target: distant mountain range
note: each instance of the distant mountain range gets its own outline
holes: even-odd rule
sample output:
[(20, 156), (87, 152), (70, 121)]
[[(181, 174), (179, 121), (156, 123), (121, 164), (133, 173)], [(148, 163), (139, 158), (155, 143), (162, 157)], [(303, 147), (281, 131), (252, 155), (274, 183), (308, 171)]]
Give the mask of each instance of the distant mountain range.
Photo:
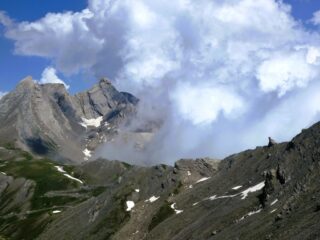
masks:
[(123, 162), (91, 157), (94, 153), (94, 149), (102, 143), (107, 144), (117, 135), (120, 128), (136, 117), (139, 100), (131, 94), (117, 91), (108, 80), (103, 79), (89, 91), (72, 96), (66, 90), (62, 84), (52, 84), (38, 85), (29, 76), (19, 84), (16, 89), (2, 98), (0, 104), (0, 239), (83, 240), (103, 240), (107, 239), (120, 240), (206, 240), (226, 239), (237, 240), (255, 239), (269, 240), (274, 239), (283, 240), (320, 239), (320, 122), (303, 131), (289, 142), (277, 143), (270, 138), (266, 145), (232, 155), (220, 161), (208, 158), (196, 159), (180, 159), (172, 166), (161, 164), (149, 167), (132, 165)]

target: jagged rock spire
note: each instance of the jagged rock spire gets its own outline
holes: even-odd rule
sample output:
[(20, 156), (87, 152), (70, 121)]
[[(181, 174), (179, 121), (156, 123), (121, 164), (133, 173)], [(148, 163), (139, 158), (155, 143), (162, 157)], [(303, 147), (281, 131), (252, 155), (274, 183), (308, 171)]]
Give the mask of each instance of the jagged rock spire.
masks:
[(271, 147), (275, 145), (276, 144), (277, 144), (275, 140), (270, 137), (268, 137), (269, 143), (268, 142), (268, 147)]

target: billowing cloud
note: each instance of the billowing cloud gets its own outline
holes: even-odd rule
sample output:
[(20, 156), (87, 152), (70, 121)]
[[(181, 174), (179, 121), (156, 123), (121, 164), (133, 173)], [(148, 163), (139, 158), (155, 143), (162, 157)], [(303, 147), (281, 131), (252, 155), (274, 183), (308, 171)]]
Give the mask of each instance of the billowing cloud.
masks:
[(87, 9), (77, 13), (65, 12), (67, 13), (49, 13), (43, 18), (35, 22), (24, 22), (11, 25), (6, 32), (7, 37), (15, 40), (15, 52), (18, 54), (30, 56), (37, 56), (52, 59), (54, 59), (58, 69), (67, 73), (75, 73), (79, 71), (83, 68), (89, 68), (94, 65), (97, 52), (99, 52), (103, 43), (103, 39), (97, 39), (89, 30), (85, 21), (94, 15)]
[[(292, 17), (290, 6), (281, 1), (271, 0), (179, 0), (175, 1), (145, 0), (89, 0), (87, 8), (80, 12), (50, 13), (35, 22), (26, 22), (11, 24), (6, 31), (6, 36), (14, 41), (16, 53), (24, 55), (39, 56), (51, 59), (53, 64), (59, 72), (70, 74), (86, 71), (98, 77), (107, 76), (112, 79), (120, 89), (132, 92), (142, 99), (140, 115), (149, 120), (160, 120), (164, 123), (156, 136), (147, 147), (145, 157), (149, 161), (160, 161), (171, 162), (181, 157), (210, 155), (220, 157), (233, 152), (264, 143), (269, 135), (280, 140), (287, 140), (300, 130), (318, 119), (319, 108), (311, 102), (317, 99), (316, 90), (320, 90), (317, 81), (319, 77), (320, 38), (318, 32), (312, 32)], [(297, 109), (306, 118), (296, 119), (302, 115), (293, 112)], [(128, 149), (127, 160), (131, 160), (132, 154)], [(107, 151), (107, 157), (118, 157)], [(313, 21), (317, 25), (317, 12)]]
[(316, 52), (312, 53), (307, 53), (307, 56), (303, 51), (302, 53), (294, 52), (295, 53), (285, 54), (277, 53), (275, 57), (272, 57), (262, 63), (259, 67), (257, 73), (257, 78), (259, 81), (260, 87), (263, 91), (267, 92), (278, 91), (278, 95), (282, 96), (288, 91), (296, 87), (304, 87), (308, 85), (308, 82), (312, 80), (317, 76), (318, 72), (313, 65), (317, 57)]
[(68, 85), (62, 80), (57, 76), (56, 69), (55, 69), (52, 67), (46, 67), (43, 72), (40, 81), (38, 82), (42, 84), (51, 83), (56, 83), (63, 84), (66, 88), (67, 90), (69, 87), (69, 85)]
[(244, 105), (242, 98), (228, 89), (225, 89), (221, 87), (209, 86), (193, 86), (189, 83), (183, 86), (179, 85), (172, 94), (172, 100), (177, 104), (176, 108), (177, 108), (181, 117), (186, 120), (190, 120), (194, 125), (207, 124), (215, 121), (221, 112), (226, 118), (235, 118), (238, 114), (242, 113)]

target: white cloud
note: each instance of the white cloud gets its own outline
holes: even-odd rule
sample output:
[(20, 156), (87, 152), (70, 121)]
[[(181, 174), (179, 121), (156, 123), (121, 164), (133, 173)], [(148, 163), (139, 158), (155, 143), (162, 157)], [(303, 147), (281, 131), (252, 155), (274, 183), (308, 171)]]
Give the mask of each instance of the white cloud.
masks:
[[(309, 92), (311, 86), (318, 91), (320, 87), (316, 83), (319, 76), (320, 38), (319, 33), (306, 29), (291, 16), (291, 8), (281, 1), (271, 0), (178, 0), (174, 1), (146, 0), (89, 0), (87, 8), (80, 12), (50, 13), (37, 21), (16, 23), (7, 26), (6, 36), (15, 42), (15, 49), (18, 54), (44, 57), (52, 60), (59, 73), (70, 74), (86, 71), (90, 72), (95, 76), (108, 76), (116, 81), (117, 87), (132, 92), (142, 99), (141, 116), (145, 116), (149, 119), (161, 117), (165, 123), (153, 143), (156, 147), (149, 146), (148, 157), (159, 160), (192, 156), (215, 155), (219, 156), (263, 143), (269, 134), (286, 140), (301, 128), (316, 120), (319, 110), (304, 92)], [(298, 118), (293, 109), (295, 105), (309, 104), (306, 109), (308, 118)], [(315, 13), (313, 23), (318, 24), (319, 13)], [(292, 122), (299, 122), (291, 129)]]
[(74, 13), (69, 12), (63, 13), (49, 13), (43, 18), (35, 22), (23, 22), (12, 26), (7, 30), (6, 35), (9, 38), (15, 40), (15, 52), (22, 55), (37, 56), (53, 59), (60, 70), (69, 73), (75, 73), (82, 69), (91, 67), (95, 62), (95, 55), (101, 48), (103, 41), (96, 38), (90, 31), (85, 21), (93, 16), (89, 10), (83, 10), (82, 12)]
[(319, 64), (319, 61), (318, 60), (320, 56), (320, 49), (312, 46), (311, 45), (308, 49), (308, 50), (306, 58), (307, 63), (312, 64)]
[(192, 121), (193, 125), (204, 124), (210, 124), (216, 120), (220, 113), (223, 113), (225, 117), (229, 118), (233, 118), (240, 113), (243, 112), (244, 104), (242, 98), (235, 93), (227, 89), (221, 87), (199, 86), (193, 86), (189, 84), (177, 86), (176, 90), (172, 94), (173, 101), (177, 104), (177, 108), (182, 118)]
[(0, 10), (0, 24), (5, 25), (3, 26), (10, 27), (13, 23), (11, 19), (10, 19), (5, 12)]
[(258, 134), (256, 133), (266, 136), (268, 135), (273, 136), (279, 141), (285, 141), (297, 134), (301, 129), (306, 128), (316, 121), (319, 121), (320, 113), (320, 107), (318, 103), (320, 100), (320, 95), (318, 94), (320, 87), (319, 83), (315, 81), (302, 91), (297, 92), (284, 100), (271, 109), (267, 115), (260, 119), (260, 122), (252, 126), (248, 132), (246, 136), (248, 142), (256, 142), (263, 144)]
[(313, 19), (312, 17), (311, 22), (315, 25), (320, 25), (320, 10), (313, 13)]
[(303, 87), (307, 86), (308, 82), (312, 80), (317, 76), (317, 72), (315, 68), (307, 62), (311, 60), (310, 57), (314, 61), (315, 56), (310, 56), (310, 52), (308, 52), (307, 61), (305, 54), (298, 53), (282, 54), (278, 54), (263, 62), (259, 67), (257, 72), (257, 76), (261, 89), (266, 92), (269, 92), (277, 90), (279, 96), (283, 96), (287, 91), (289, 91), (295, 87)]
[(56, 69), (55, 69), (52, 67), (49, 67), (45, 68), (42, 74), (42, 76), (39, 82), (39, 83), (43, 84), (50, 83), (56, 83), (63, 84), (66, 88), (67, 90), (69, 87), (69, 85), (68, 85), (62, 80), (57, 76)]

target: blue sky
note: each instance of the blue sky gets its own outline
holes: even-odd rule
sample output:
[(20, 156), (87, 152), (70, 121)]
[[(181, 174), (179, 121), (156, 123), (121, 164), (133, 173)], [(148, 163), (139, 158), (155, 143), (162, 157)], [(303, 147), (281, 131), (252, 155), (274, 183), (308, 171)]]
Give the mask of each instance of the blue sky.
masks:
[[(26, 76), (31, 75), (35, 78), (39, 78), (43, 70), (51, 61), (37, 57), (21, 56), (14, 54), (14, 42), (5, 38), (4, 35), (4, 27), (0, 25), (0, 91), (9, 91), (14, 88), (19, 81)], [(75, 0), (77, 1), (69, 0), (58, 0), (54, 1), (48, 0), (32, 0), (32, 4), (30, 1), (11, 0), (9, 1), (0, 1), (0, 11), (4, 11), (13, 19), (20, 22), (23, 21), (34, 21), (45, 16), (49, 12), (79, 11), (85, 8), (87, 4), (87, 0)], [(82, 86), (75, 85), (72, 90), (77, 91), (82, 90), (89, 85), (84, 83)], [(66, 81), (72, 82), (73, 78), (69, 76)], [(80, 76), (74, 76), (75, 79)]]
[[(46, 66), (50, 65), (50, 60), (38, 57), (30, 56), (20, 56), (14, 53), (14, 42), (5, 38), (4, 35), (4, 29), (0, 24), (0, 91), (9, 91), (14, 88), (18, 81), (27, 75), (31, 75), (35, 78), (40, 78), (41, 73)], [(4, 11), (13, 19), (19, 22), (24, 21), (34, 21), (45, 16), (45, 15), (50, 12), (79, 11), (85, 8), (87, 4), (87, 0), (57, 0), (53, 1), (49, 0), (33, 0), (31, 5), (30, 1), (12, 0), (8, 1), (0, 1), (0, 10)], [(320, 9), (320, 1), (316, 0), (285, 0), (285, 2), (292, 6), (292, 13), (295, 18), (300, 20), (308, 27), (313, 28), (313, 26), (307, 22), (312, 16), (312, 13)], [(67, 83), (71, 85), (71, 91), (76, 92), (89, 87), (94, 81), (90, 75), (87, 80), (87, 77), (80, 74), (75, 75), (69, 75), (61, 76)], [(76, 81), (78, 84), (71, 84)]]
[(292, 7), (292, 13), (295, 18), (300, 20), (305, 21), (311, 18), (313, 13), (314, 12), (319, 10), (320, 8), (320, 2), (316, 0), (286, 0), (283, 2), (290, 4)]

